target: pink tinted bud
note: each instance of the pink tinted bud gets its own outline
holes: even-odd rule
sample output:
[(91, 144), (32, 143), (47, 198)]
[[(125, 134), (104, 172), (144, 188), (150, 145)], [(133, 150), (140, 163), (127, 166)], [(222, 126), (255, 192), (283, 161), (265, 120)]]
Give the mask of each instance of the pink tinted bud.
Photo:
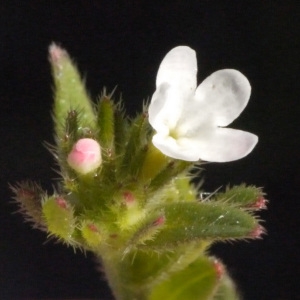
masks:
[(86, 174), (91, 172), (97, 169), (102, 163), (101, 150), (100, 146), (98, 142), (92, 139), (88, 138), (84, 138), (79, 140), (78, 140), (69, 154), (67, 159), (68, 165), (72, 168), (77, 172), (81, 174)]

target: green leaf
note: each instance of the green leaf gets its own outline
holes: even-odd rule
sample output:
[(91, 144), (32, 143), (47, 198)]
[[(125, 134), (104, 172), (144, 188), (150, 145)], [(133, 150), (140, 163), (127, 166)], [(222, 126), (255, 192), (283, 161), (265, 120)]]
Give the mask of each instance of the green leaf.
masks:
[(163, 282), (154, 287), (150, 295), (149, 300), (162, 300), (160, 299), (169, 300), (207, 300), (212, 294), (216, 284), (217, 284), (217, 276), (216, 271), (211, 261), (205, 257), (201, 257), (189, 265), (184, 269), (178, 272), (173, 274)]
[(65, 50), (54, 44), (49, 47), (50, 60), (55, 86), (55, 94), (54, 113), (55, 129), (57, 136), (61, 138), (64, 132), (65, 120), (70, 110), (77, 110), (80, 114), (80, 126), (83, 128), (90, 127), (95, 128), (95, 120), (96, 120), (92, 105), (78, 71)]
[[(172, 249), (179, 244), (193, 241), (202, 240), (206, 241), (250, 238), (252, 232), (259, 226), (257, 220), (249, 213), (237, 208), (229, 207), (224, 204), (218, 204), (211, 202), (204, 203), (198, 202), (180, 202), (176, 203), (170, 203), (158, 205), (152, 210), (147, 213), (148, 219), (144, 223), (136, 232), (129, 243), (129, 247), (161, 249)], [(156, 220), (159, 216), (163, 216), (165, 222), (160, 222), (158, 227)]]
[(213, 200), (221, 202), (230, 204), (234, 204), (237, 207), (244, 207), (248, 208), (259, 209), (259, 207), (255, 205), (259, 200), (264, 194), (261, 189), (254, 186), (247, 186), (244, 184), (238, 185), (240, 186), (227, 187), (225, 192), (221, 193), (216, 193), (216, 196), (212, 198)]
[(213, 300), (236, 300), (240, 299), (238, 295), (234, 284), (230, 277), (228, 275), (224, 274), (222, 277), (217, 290), (216, 291), (214, 295)]

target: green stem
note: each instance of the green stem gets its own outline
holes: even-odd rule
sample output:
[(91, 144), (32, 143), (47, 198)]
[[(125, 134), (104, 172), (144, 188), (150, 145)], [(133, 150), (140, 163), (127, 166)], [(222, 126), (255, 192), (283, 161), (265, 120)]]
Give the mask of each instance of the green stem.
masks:
[(143, 252), (135, 250), (125, 255), (120, 250), (114, 251), (111, 249), (107, 249), (103, 255), (102, 253), (102, 262), (108, 282), (117, 300), (147, 300), (152, 289), (155, 285), (165, 280), (169, 275), (177, 272), (185, 268), (196, 260), (205, 253), (205, 249), (207, 249), (208, 244), (203, 242), (198, 242), (180, 246), (176, 251), (170, 252), (166, 252), (158, 254), (154, 252)]

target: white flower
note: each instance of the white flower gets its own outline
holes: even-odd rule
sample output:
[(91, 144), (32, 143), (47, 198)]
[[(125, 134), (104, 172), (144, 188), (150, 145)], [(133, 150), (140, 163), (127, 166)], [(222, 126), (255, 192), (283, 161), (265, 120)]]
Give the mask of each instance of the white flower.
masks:
[(214, 162), (226, 162), (239, 159), (249, 154), (257, 143), (258, 137), (251, 133), (224, 127), (228, 125), (237, 118), (247, 105), (252, 90), (246, 77), (237, 70), (229, 69), (219, 70), (208, 77), (197, 87), (196, 77), (197, 73), (197, 63), (195, 51), (186, 46), (180, 46), (173, 49), (165, 56), (159, 68), (156, 81), (156, 90), (152, 97), (149, 109), (149, 122), (156, 132), (152, 139), (153, 143), (162, 153), (173, 158), (189, 161), (195, 161), (202, 160)]

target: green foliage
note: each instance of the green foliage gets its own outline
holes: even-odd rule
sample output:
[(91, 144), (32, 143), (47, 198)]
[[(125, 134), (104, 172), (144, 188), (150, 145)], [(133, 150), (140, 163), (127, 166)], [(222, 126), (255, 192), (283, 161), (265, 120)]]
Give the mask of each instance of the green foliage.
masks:
[(81, 114), (81, 122), (82, 128), (94, 127), (96, 118), (93, 110), (92, 103), (86, 91), (83, 83), (75, 65), (72, 62), (67, 52), (56, 45), (52, 44), (49, 49), (50, 55), (50, 59), (55, 87), (54, 117), (56, 134), (59, 138), (63, 138), (63, 129), (66, 117), (71, 110), (75, 110)]
[(45, 193), (42, 189), (37, 183), (28, 181), (24, 182), (21, 182), (14, 186), (10, 187), (13, 193), (14, 193), (14, 197), (13, 197), (19, 208), (18, 212), (22, 214), (27, 222), (31, 223), (32, 227), (42, 230), (46, 230), (46, 225), (43, 218), (42, 211), (42, 200), (44, 197)]
[(68, 244), (72, 244), (73, 241), (72, 236), (74, 232), (76, 224), (76, 220), (74, 214), (73, 208), (70, 205), (64, 198), (58, 197), (52, 196), (52, 197), (44, 199), (42, 207), (43, 215), (50, 235), (54, 235), (60, 239)]
[[(191, 182), (190, 170), (196, 166), (192, 163), (172, 159), (162, 154), (152, 143), (153, 132), (149, 125), (146, 109), (131, 120), (126, 117), (120, 103), (115, 104), (111, 94), (103, 93), (94, 109), (77, 70), (66, 52), (53, 44), (50, 48), (50, 60), (52, 67), (55, 86), (55, 102), (53, 112), (57, 145), (52, 149), (58, 161), (62, 177), (57, 192), (50, 196), (34, 183), (22, 183), (12, 188), (20, 210), (35, 227), (47, 231), (49, 235), (65, 243), (94, 253), (102, 261), (108, 281), (117, 299), (161, 300), (190, 299), (238, 299), (234, 286), (227, 274), (219, 274), (212, 259), (205, 252), (213, 242), (252, 238), (257, 238), (263, 230), (254, 214), (255, 210), (265, 208), (266, 201), (260, 188), (243, 185), (228, 188), (223, 192), (216, 193), (204, 201), (198, 200), (198, 192)], [(100, 143), (102, 154), (102, 165), (93, 172), (85, 175), (78, 175), (68, 166), (67, 157), (76, 141), (89, 136)]]
[(102, 227), (97, 224), (93, 221), (86, 219), (81, 223), (81, 233), (83, 238), (88, 246), (92, 249), (96, 251), (99, 246), (104, 242), (105, 234)]
[(145, 241), (145, 235), (147, 235), (147, 230), (152, 230), (153, 219), (138, 230), (131, 242), (132, 246), (140, 248), (155, 249), (173, 249), (181, 243), (187, 243), (199, 240), (209, 240), (207, 241), (245, 238), (250, 237), (250, 234), (257, 228), (258, 224), (257, 220), (250, 215), (239, 209), (220, 204), (195, 202), (180, 202), (176, 203), (161, 204), (156, 206), (154, 210), (149, 213), (149, 216), (162, 214), (165, 219), (164, 224), (161, 225), (161, 229)]
[(99, 101), (98, 104), (98, 110), (97, 123), (99, 130), (98, 137), (99, 135), (99, 141), (101, 145), (103, 148), (107, 148), (110, 155), (114, 155), (114, 105), (110, 98), (111, 96), (105, 94), (105, 90), (102, 96), (101, 96)]
[(247, 186), (243, 184), (239, 186), (227, 187), (225, 192), (221, 193), (217, 193), (215, 197), (213, 199), (220, 202), (236, 205), (234, 206), (238, 207), (242, 207), (251, 209), (262, 208), (257, 206), (258, 202), (264, 195), (261, 188), (258, 188), (254, 186)]
[(215, 269), (211, 261), (205, 257), (201, 257), (197, 259), (197, 260), (190, 264), (184, 269), (171, 275), (171, 276), (153, 288), (150, 294), (149, 300), (161, 300), (159, 299), (178, 300), (182, 299), (189, 300), (202, 300), (209, 299), (213, 294), (215, 287), (218, 282), (217, 274)]
[(123, 151), (128, 139), (128, 126), (129, 128), (128, 120), (125, 115), (125, 113), (123, 110), (121, 101), (114, 105), (114, 124), (115, 122), (114, 130), (115, 154), (117, 159), (119, 157), (121, 160)]
[(218, 287), (214, 295), (213, 300), (237, 300), (240, 298), (239, 297), (234, 284), (230, 278), (226, 275), (224, 275), (221, 279)]
[(129, 179), (136, 178), (139, 170), (143, 164), (146, 155), (148, 142), (149, 130), (150, 130), (146, 114), (142, 113), (135, 118), (131, 123), (128, 132), (128, 141), (124, 150), (122, 160), (121, 159), (118, 175), (119, 178), (127, 178)]

